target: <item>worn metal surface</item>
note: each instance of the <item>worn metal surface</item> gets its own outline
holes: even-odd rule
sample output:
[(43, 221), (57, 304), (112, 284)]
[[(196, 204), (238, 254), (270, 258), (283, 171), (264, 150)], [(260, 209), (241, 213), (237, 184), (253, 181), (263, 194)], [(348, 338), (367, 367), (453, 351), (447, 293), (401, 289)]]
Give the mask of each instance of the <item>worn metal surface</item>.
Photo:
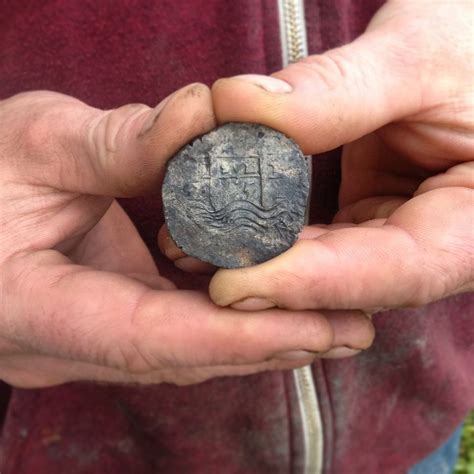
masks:
[(308, 164), (298, 146), (291, 140), (279, 132), (260, 125), (232, 123), (223, 126), (197, 139), (185, 147), (169, 161), (162, 189), (166, 222), (171, 236), (177, 245), (187, 254), (220, 267), (232, 268), (248, 266), (265, 261), (287, 250), (294, 242), (303, 226), (309, 189)]

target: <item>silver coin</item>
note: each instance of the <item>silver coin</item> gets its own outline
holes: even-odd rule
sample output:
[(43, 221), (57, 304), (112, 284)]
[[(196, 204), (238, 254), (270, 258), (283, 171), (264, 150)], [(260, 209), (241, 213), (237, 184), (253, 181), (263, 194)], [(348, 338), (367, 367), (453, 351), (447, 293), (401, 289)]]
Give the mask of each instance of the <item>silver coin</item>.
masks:
[(172, 239), (187, 254), (220, 267), (233, 268), (249, 266), (266, 261), (280, 254), (292, 246), (304, 224), (309, 188), (308, 162), (295, 142), (279, 132), (261, 125), (237, 123), (229, 123), (201, 136), (182, 149), (169, 161), (162, 189), (163, 202), (166, 222)]

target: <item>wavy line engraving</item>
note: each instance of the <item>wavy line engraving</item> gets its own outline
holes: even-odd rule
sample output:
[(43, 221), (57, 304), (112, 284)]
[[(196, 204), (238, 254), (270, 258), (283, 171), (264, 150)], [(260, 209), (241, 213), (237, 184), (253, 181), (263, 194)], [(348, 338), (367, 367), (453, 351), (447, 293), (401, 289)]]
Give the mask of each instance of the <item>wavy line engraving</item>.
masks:
[(283, 199), (277, 199), (271, 208), (266, 209), (254, 203), (243, 200), (236, 200), (229, 203), (223, 207), (216, 210), (211, 207), (204, 201), (194, 201), (193, 211), (188, 213), (188, 218), (200, 226), (204, 226), (213, 228), (224, 234), (228, 234), (242, 228), (246, 228), (259, 233), (276, 232), (282, 237), (292, 232), (292, 224), (295, 220), (295, 211), (288, 208), (288, 202)]

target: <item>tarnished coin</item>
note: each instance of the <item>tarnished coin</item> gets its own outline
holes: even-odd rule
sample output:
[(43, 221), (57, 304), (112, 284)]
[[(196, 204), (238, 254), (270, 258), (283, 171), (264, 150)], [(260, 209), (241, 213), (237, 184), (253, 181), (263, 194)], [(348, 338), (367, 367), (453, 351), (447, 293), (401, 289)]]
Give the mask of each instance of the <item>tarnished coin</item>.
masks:
[(265, 126), (230, 122), (197, 139), (182, 149), (169, 161), (162, 189), (165, 218), (171, 236), (177, 245), (187, 254), (220, 267), (232, 268), (248, 266), (266, 261), (288, 249), (295, 241), (304, 224), (309, 188), (309, 177), (307, 161), (298, 146), (283, 134)]

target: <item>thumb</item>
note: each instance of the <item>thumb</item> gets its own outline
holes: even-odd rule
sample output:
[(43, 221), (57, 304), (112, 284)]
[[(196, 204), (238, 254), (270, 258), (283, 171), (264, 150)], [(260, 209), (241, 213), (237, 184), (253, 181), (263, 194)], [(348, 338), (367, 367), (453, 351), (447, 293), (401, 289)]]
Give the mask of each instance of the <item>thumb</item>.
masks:
[(419, 63), (415, 57), (416, 53), (408, 49), (397, 35), (392, 34), (389, 28), (384, 27), (366, 33), (350, 44), (329, 51), (324, 54), (311, 56), (270, 76), (247, 75), (218, 80), (212, 89), (216, 115), (219, 122), (238, 121), (261, 123), (281, 131), (296, 140), (306, 154), (314, 154), (331, 149), (358, 138), (392, 121), (415, 112), (419, 106), (421, 90)]
[(91, 107), (76, 99), (61, 94), (45, 91), (20, 94), (0, 103), (0, 135), (8, 142), (19, 142), (18, 152), (6, 155), (13, 157), (7, 165), (12, 172), (31, 183), (44, 185), (67, 191), (118, 197), (128, 197), (158, 190), (164, 173), (166, 161), (177, 151), (194, 137), (209, 131), (215, 126), (210, 90), (204, 84), (192, 84), (177, 91), (154, 108), (141, 104), (129, 104), (119, 108), (105, 111)]

